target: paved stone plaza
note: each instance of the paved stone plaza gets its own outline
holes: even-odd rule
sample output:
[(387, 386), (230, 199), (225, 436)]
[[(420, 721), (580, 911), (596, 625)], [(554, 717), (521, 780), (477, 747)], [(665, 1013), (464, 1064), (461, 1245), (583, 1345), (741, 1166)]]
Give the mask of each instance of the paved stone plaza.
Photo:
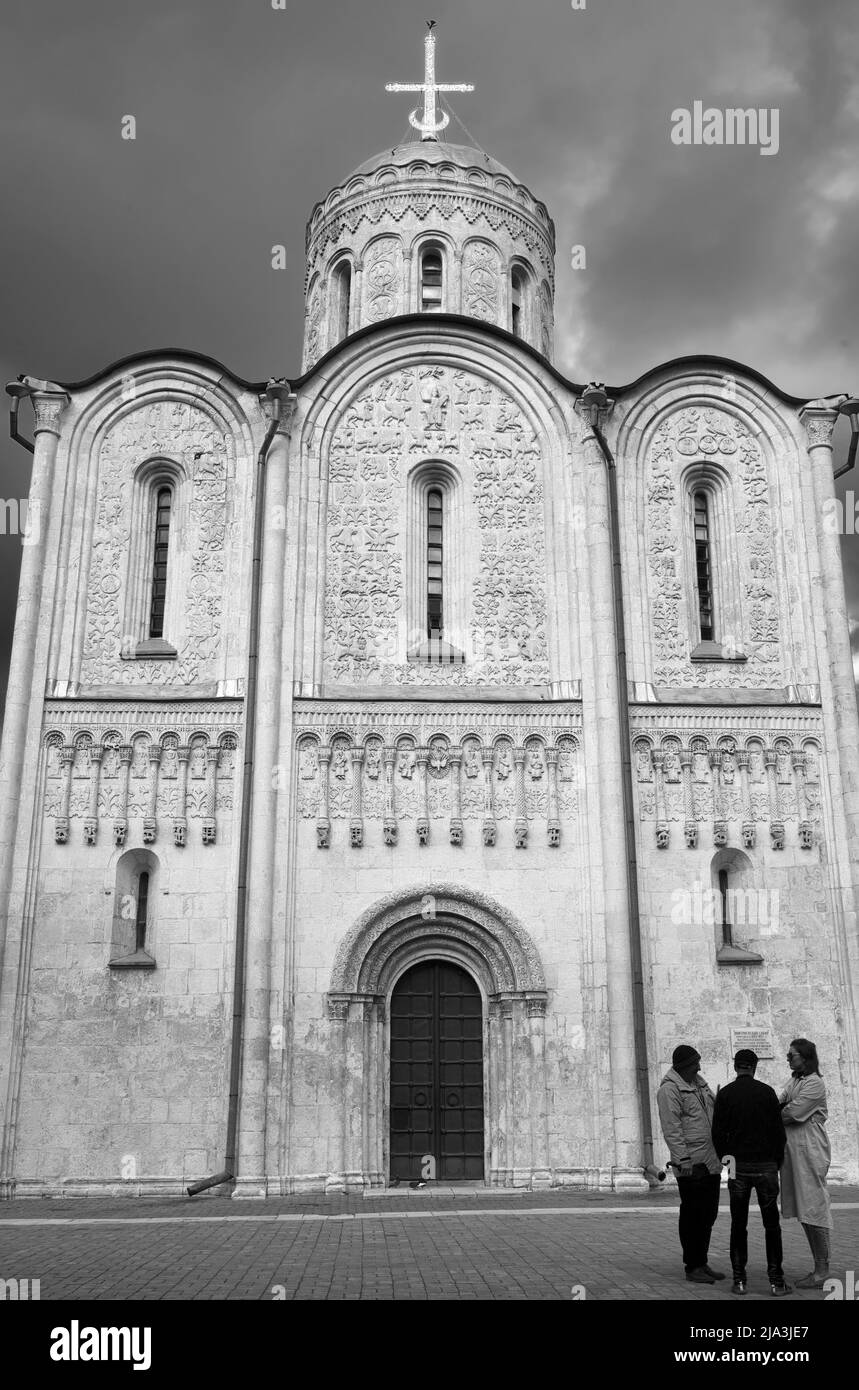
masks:
[[(584, 1286), (586, 1299), (737, 1301), (728, 1293), (729, 1281), (709, 1288), (684, 1282), (676, 1233), (676, 1193), (669, 1189), (642, 1199), (609, 1194), (438, 1189), (415, 1192), (406, 1187), (365, 1198), (333, 1195), (240, 1203), (226, 1199), (17, 1200), (0, 1208), (0, 1278), (40, 1279), (42, 1300), (355, 1299), (570, 1299), (573, 1285)], [(833, 1276), (859, 1268), (859, 1189), (839, 1188), (834, 1194)], [(762, 1228), (754, 1207), (750, 1219), (750, 1293), (744, 1302), (772, 1302), (765, 1280)], [(784, 1224), (785, 1270), (791, 1281), (811, 1268), (805, 1240), (796, 1221)], [(725, 1193), (711, 1248), (711, 1262), (728, 1273), (729, 1220)], [(779, 1302), (820, 1301), (823, 1294), (803, 1291)]]

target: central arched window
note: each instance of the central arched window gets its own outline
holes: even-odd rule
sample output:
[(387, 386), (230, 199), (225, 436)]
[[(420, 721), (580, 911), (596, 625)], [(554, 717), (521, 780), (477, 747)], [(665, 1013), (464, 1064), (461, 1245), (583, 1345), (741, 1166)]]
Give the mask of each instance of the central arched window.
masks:
[(443, 498), (440, 490), (433, 489), (428, 493), (427, 502), (427, 638), (441, 639), (443, 632), (443, 535), (444, 519)]
[(523, 318), (524, 282), (523, 275), (520, 269), (514, 268), (511, 275), (511, 330), (514, 335), (520, 338), (524, 336), (523, 329)]
[(718, 873), (719, 909), (721, 936), (721, 946), (728, 947), (733, 947), (732, 925), (730, 920), (729, 887), (729, 877), (727, 869), (720, 869)]
[(146, 944), (146, 934), (148, 910), (149, 886), (149, 873), (144, 871), (139, 874), (138, 882), (137, 901), (135, 923), (135, 951), (144, 951)]
[(421, 271), (420, 280), (420, 303), (422, 312), (441, 312), (443, 305), (443, 263), (441, 251), (433, 247), (424, 250), (421, 255), (420, 264)]
[(407, 660), (431, 663), (465, 662), (464, 650), (469, 618), (469, 583), (473, 568), (473, 557), (467, 551), (464, 491), (458, 470), (443, 460), (428, 460), (414, 467), (408, 480), (407, 589), (405, 620)]
[(151, 598), (150, 603), (149, 638), (163, 638), (168, 566), (170, 525), (173, 497), (172, 487), (164, 486), (157, 490)]
[(333, 317), (334, 341), (338, 342), (348, 336), (350, 323), (352, 276), (352, 271), (350, 263), (344, 260), (336, 268), (333, 283), (334, 298)]
[(694, 494), (694, 525), (696, 581), (700, 638), (702, 642), (715, 641), (712, 562), (709, 503), (707, 493), (703, 491), (699, 491)]

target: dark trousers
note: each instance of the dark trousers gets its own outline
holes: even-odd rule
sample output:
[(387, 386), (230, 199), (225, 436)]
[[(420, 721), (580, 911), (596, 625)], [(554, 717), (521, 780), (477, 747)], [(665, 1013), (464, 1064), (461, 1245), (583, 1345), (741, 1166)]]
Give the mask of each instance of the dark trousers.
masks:
[(700, 1268), (707, 1264), (709, 1245), (712, 1228), (718, 1215), (720, 1184), (720, 1174), (709, 1174), (704, 1164), (696, 1164), (693, 1169), (693, 1175), (686, 1177), (678, 1176), (677, 1180), (680, 1196), (679, 1234), (686, 1271)]
[(764, 1228), (768, 1279), (774, 1283), (781, 1283), (784, 1279), (782, 1263), (783, 1251), (778, 1205), (779, 1185), (778, 1170), (775, 1164), (740, 1164), (735, 1177), (728, 1181), (731, 1218), (730, 1257), (734, 1277), (745, 1278), (748, 1254), (748, 1216), (752, 1191), (756, 1193)]

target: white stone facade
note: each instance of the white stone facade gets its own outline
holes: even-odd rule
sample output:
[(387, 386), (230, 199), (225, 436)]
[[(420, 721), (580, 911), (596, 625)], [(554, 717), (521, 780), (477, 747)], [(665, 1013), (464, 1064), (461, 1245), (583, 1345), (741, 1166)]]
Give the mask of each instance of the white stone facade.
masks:
[[(794, 1035), (817, 1041), (829, 1093), (835, 1177), (857, 1179), (859, 737), (837, 540), (824, 527), (836, 402), (794, 402), (737, 365), (688, 358), (617, 391), (599, 421), (617, 464), (637, 876), (629, 878), (608, 467), (578, 389), (551, 366), (552, 227), (541, 204), (480, 154), (429, 142), (370, 163), (314, 213), (310, 227), (306, 367), (277, 423), (269, 393), (192, 354), (132, 359), (77, 387), (32, 382), (37, 431), (33, 487), (42, 533), (25, 551), (3, 747), (0, 886), (5, 926), (0, 984), (0, 1084), (4, 1098), (2, 1192), (173, 1191), (224, 1166), (235, 1002), (242, 1017), (235, 1195), (382, 1186), (389, 1178), (391, 994), (411, 964), (434, 959), (458, 964), (477, 982), (483, 1009), (484, 1180), (495, 1185), (640, 1185), (647, 1138), (636, 1069), (646, 1048), (650, 1102), (676, 1042), (695, 1042), (711, 1084), (729, 1079), (733, 1031), (754, 1028), (774, 1040), (760, 1075), (777, 1085)], [(445, 496), (446, 637), (461, 659), (440, 664), (419, 658), (427, 486)], [(378, 237), (396, 244), (391, 312), (367, 311), (369, 278), (355, 281), (347, 338), (330, 338), (330, 278), (346, 251), (365, 278)], [(698, 648), (692, 496), (709, 496), (719, 650)], [(147, 647), (153, 495), (166, 485), (173, 498), (163, 637)], [(423, 237), (447, 248), (443, 310), (420, 316), (415, 254)], [(497, 257), (496, 318), (465, 302), (469, 248), (477, 235)], [(534, 270), (535, 316), (526, 332), (510, 333), (509, 267), (521, 257)], [(636, 1040), (630, 882), (638, 882), (644, 1038)], [(249, 624), (257, 553), (261, 634), (251, 731), (248, 726)], [(134, 967), (135, 881), (149, 874), (144, 959)], [(234, 1001), (237, 901), (247, 879), (244, 987)], [(734, 896), (733, 957), (713, 908), (723, 871)]]

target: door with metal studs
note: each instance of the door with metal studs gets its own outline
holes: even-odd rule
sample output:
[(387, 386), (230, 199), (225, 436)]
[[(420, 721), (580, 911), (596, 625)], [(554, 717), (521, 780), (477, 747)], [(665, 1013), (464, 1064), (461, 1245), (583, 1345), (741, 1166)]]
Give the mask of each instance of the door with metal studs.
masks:
[(481, 994), (473, 978), (461, 967), (445, 961), (430, 961), (414, 966), (404, 974), (393, 991), (390, 1012), (391, 1118), (390, 1151), (391, 1178), (401, 1180), (483, 1180), (484, 1175), (483, 1019)]

